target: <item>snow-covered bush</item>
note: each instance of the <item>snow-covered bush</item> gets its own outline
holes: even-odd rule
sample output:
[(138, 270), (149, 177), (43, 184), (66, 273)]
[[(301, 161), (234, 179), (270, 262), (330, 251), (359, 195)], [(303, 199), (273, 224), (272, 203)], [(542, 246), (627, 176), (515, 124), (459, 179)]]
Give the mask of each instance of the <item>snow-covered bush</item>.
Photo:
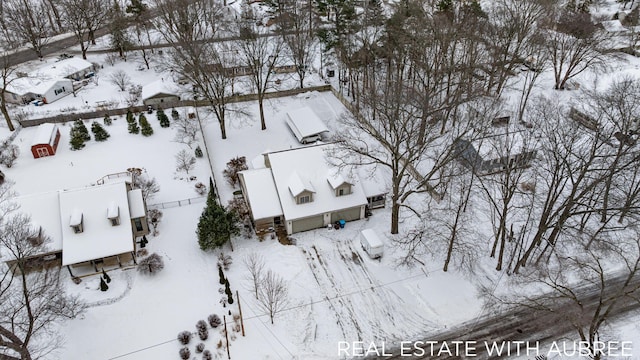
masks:
[(241, 157), (237, 157), (230, 160), (227, 164), (227, 168), (222, 172), (229, 185), (234, 187), (239, 183), (238, 174), (241, 171), (249, 169), (246, 162), (246, 157), (242, 156)]
[(222, 322), (218, 315), (216, 314), (212, 314), (208, 316), (208, 320), (209, 324), (212, 328), (216, 328), (222, 324)]
[(222, 252), (221, 251), (218, 257), (218, 266), (224, 269), (225, 270), (229, 270), (229, 268), (233, 261), (231, 256), (227, 255), (226, 255)]
[(192, 333), (188, 331), (181, 331), (177, 336), (177, 340), (183, 345), (188, 345), (191, 339), (192, 335)]
[(201, 353), (203, 352), (205, 348), (205, 344), (204, 343), (200, 343), (196, 345), (195, 352), (197, 353)]
[(212, 353), (208, 350), (204, 350), (204, 351), (202, 355), (202, 360), (212, 360)]
[(176, 163), (176, 171), (183, 171), (188, 174), (195, 166), (196, 161), (195, 157), (190, 154), (187, 150), (183, 149), (175, 155)]
[(19, 157), (20, 152), (18, 146), (14, 144), (10, 144), (7, 140), (0, 145), (0, 163), (4, 165), (8, 168), (11, 168), (15, 164), (15, 160)]
[(153, 253), (139, 262), (138, 267), (138, 271), (144, 274), (154, 274), (158, 272), (164, 268), (164, 263), (162, 257), (156, 253)]
[(199, 320), (196, 324), (196, 328), (198, 331), (207, 330), (207, 323), (203, 320)]
[(200, 340), (204, 341), (208, 339), (208, 332), (207, 328), (203, 328), (205, 329), (199, 329), (198, 331), (198, 335), (200, 339)]
[(197, 146), (194, 151), (194, 156), (195, 154), (196, 158), (201, 158), (203, 157), (203, 153), (201, 148), (199, 147), (201, 146)]
[(180, 358), (184, 360), (188, 360), (190, 358), (191, 354), (189, 348), (185, 347), (182, 347), (179, 352)]
[(201, 196), (206, 194), (207, 192), (207, 188), (205, 184), (201, 182), (199, 182), (195, 184), (195, 191)]

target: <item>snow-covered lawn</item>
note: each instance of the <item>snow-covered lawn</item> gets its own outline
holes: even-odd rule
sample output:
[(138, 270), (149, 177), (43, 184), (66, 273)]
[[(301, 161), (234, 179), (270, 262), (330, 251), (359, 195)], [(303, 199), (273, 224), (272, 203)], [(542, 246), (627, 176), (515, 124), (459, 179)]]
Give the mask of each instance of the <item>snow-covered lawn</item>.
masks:
[[(161, 128), (155, 114), (145, 114), (155, 133), (149, 137), (145, 137), (140, 134), (129, 134), (124, 116), (113, 118), (112, 126), (103, 126), (112, 136), (105, 142), (88, 141), (84, 149), (72, 151), (69, 144), (71, 123), (59, 124), (61, 136), (56, 155), (43, 158), (34, 159), (30, 149), (37, 127), (23, 128), (13, 142), (20, 147), (20, 156), (12, 168), (3, 170), (7, 178), (15, 182), (14, 189), (21, 194), (27, 194), (89, 186), (105, 175), (124, 172), (129, 168), (144, 168), (148, 176), (156, 178), (161, 190), (150, 202), (155, 203), (198, 197), (194, 187), (195, 181), (187, 181), (185, 172), (177, 173), (175, 169), (175, 154), (184, 148), (192, 152), (186, 145), (174, 142), (175, 130), (171, 128)], [(206, 158), (199, 158), (191, 174), (204, 183), (208, 183), (210, 168)], [(91, 128), (91, 121), (85, 121), (86, 127)], [(95, 119), (101, 124), (103, 119)]]

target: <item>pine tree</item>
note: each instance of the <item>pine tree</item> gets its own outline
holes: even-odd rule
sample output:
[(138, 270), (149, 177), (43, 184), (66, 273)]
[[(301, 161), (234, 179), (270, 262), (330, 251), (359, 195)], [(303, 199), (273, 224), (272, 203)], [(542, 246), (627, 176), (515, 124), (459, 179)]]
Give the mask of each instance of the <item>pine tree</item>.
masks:
[(202, 158), (203, 157), (203, 153), (200, 147), (198, 146), (197, 146), (194, 152), (195, 152), (195, 156), (198, 158)]
[(111, 278), (110, 277), (103, 268), (102, 271), (103, 276), (102, 274), (103, 279), (106, 281), (106, 283), (110, 283), (111, 282)]
[(76, 127), (72, 127), (70, 131), (70, 141), (71, 149), (74, 150), (78, 150), (84, 148), (85, 144), (85, 138), (84, 136), (81, 132), (80, 133)]
[(137, 134), (141, 131), (133, 115), (129, 110), (127, 113), (128, 130), (130, 134)]
[(108, 132), (97, 122), (94, 121), (92, 124), (91, 131), (93, 132), (95, 140), (100, 142), (102, 141), (106, 141), (110, 136)]
[(112, 124), (112, 120), (108, 114), (106, 115), (105, 116), (103, 121), (104, 125), (110, 126)]
[[(210, 250), (222, 246), (231, 239), (231, 237), (240, 233), (237, 216), (234, 212), (229, 211), (220, 205), (217, 201), (215, 196), (213, 187), (211, 187), (209, 193), (206, 206), (201, 215), (196, 231), (198, 238), (199, 245), (202, 250)], [(211, 178), (209, 183), (212, 183)]]
[(164, 128), (168, 127), (170, 126), (170, 122), (168, 117), (162, 109), (158, 109), (156, 113), (158, 121), (160, 122), (160, 126)]
[(141, 129), (141, 134), (146, 137), (150, 136), (153, 134), (153, 130), (151, 127), (144, 114), (140, 114), (139, 119), (139, 121)]
[(84, 140), (87, 141), (91, 140), (88, 129), (84, 123), (81, 119), (77, 119), (74, 123), (73, 127), (81, 134), (82, 134)]
[(228, 298), (227, 301), (228, 304), (233, 304), (233, 295), (231, 291), (228, 279), (225, 279), (225, 292)]
[(104, 278), (101, 277), (100, 280), (100, 290), (104, 292), (105, 291), (107, 291), (109, 287), (108, 286), (104, 279)]
[(179, 115), (178, 111), (174, 108), (171, 113), (172, 118), (174, 121), (178, 120), (180, 116)]
[(219, 265), (218, 264), (219, 274), (219, 283), (222, 285), (224, 285), (226, 280), (224, 273), (221, 266)]

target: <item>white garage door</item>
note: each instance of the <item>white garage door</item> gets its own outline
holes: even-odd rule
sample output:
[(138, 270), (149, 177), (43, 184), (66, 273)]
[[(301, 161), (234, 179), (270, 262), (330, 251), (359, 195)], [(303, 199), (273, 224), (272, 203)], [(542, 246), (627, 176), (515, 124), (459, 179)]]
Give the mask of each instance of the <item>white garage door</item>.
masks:
[(323, 227), (324, 225), (323, 219), (323, 215), (319, 215), (317, 216), (294, 220), (292, 222), (292, 233), (295, 233)]

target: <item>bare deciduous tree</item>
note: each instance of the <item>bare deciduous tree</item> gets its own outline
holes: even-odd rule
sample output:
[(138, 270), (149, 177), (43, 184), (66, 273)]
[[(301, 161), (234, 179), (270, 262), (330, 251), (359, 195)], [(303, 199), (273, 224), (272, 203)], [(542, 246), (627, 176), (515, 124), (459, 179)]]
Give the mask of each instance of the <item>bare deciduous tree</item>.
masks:
[(196, 121), (194, 119), (190, 119), (187, 115), (176, 119), (172, 122), (172, 126), (176, 129), (176, 134), (174, 138), (174, 141), (185, 144), (190, 148), (197, 138), (198, 128)]
[(109, 76), (109, 81), (114, 85), (118, 87), (120, 91), (126, 91), (127, 89), (131, 84), (131, 78), (125, 71), (121, 70), (118, 70), (114, 72)]
[[(60, 268), (40, 265), (34, 257), (46, 251), (47, 238), (40, 229), (34, 229), (28, 217), (14, 212), (2, 204), (5, 199), (0, 199), (0, 246), (6, 256), (2, 261), (9, 261), (10, 267), (2, 266), (0, 272), (0, 355), (14, 356), (18, 355), (21, 359), (28, 360), (35, 359), (57, 348), (60, 338), (49, 332), (52, 324), (64, 319), (71, 319), (84, 311), (84, 306), (78, 297), (66, 295), (60, 276)], [(7, 195), (6, 188), (1, 193)]]
[(560, 13), (549, 15), (551, 24), (547, 26), (546, 37), (546, 46), (549, 58), (553, 66), (555, 82), (554, 89), (565, 89), (567, 81), (588, 69), (595, 69), (606, 66), (605, 60), (607, 55), (602, 51), (603, 46), (608, 37), (607, 33), (598, 28), (592, 21), (589, 13), (565, 11)]
[(238, 22), (238, 32), (241, 38), (237, 44), (238, 61), (241, 66), (249, 69), (249, 81), (257, 95), (260, 119), (261, 123), (261, 129), (266, 131), (266, 124), (264, 112), (264, 101), (266, 92), (273, 86), (272, 82), (272, 78), (276, 70), (282, 63), (282, 52), (284, 44), (282, 38), (268, 36), (266, 27), (257, 27), (254, 23), (247, 21), (242, 22)]
[(270, 270), (262, 277), (262, 281), (259, 290), (258, 303), (261, 308), (269, 314), (272, 325), (274, 322), (274, 318), (280, 311), (284, 310), (288, 303), (288, 286), (284, 279)]
[(187, 150), (183, 149), (175, 155), (176, 161), (176, 167), (177, 171), (184, 171), (187, 175), (195, 166), (196, 160), (194, 156)]
[(203, 99), (208, 101), (219, 123), (222, 139), (226, 139), (226, 115), (229, 110), (228, 104), (233, 91), (235, 76), (230, 69), (224, 68), (237, 62), (237, 54), (233, 52), (230, 45), (224, 42), (213, 42), (208, 40), (217, 36), (227, 28), (227, 14), (219, 2), (204, 0), (195, 1), (183, 0), (156, 0), (157, 8), (161, 10), (161, 14), (158, 18), (162, 36), (173, 47), (164, 66), (178, 74), (193, 85), (194, 91), (194, 99)]
[(28, 44), (41, 60), (43, 56), (42, 51), (43, 47), (47, 44), (50, 38), (49, 35), (50, 29), (47, 17), (49, 9), (44, 3), (31, 1), (17, 0), (7, 1), (6, 8), (8, 25), (21, 42)]
[(90, 45), (95, 43), (94, 33), (99, 28), (107, 21), (110, 8), (109, 3), (101, 0), (62, 0), (60, 4), (65, 14), (64, 18), (68, 28), (74, 35), (80, 45), (83, 59), (86, 59), (86, 52)]
[(265, 265), (263, 257), (257, 253), (253, 252), (244, 257), (243, 262), (247, 269), (249, 273), (247, 276), (247, 280), (251, 282), (252, 288), (254, 292), (257, 300), (259, 297), (259, 291), (262, 283), (262, 279), (264, 271)]

